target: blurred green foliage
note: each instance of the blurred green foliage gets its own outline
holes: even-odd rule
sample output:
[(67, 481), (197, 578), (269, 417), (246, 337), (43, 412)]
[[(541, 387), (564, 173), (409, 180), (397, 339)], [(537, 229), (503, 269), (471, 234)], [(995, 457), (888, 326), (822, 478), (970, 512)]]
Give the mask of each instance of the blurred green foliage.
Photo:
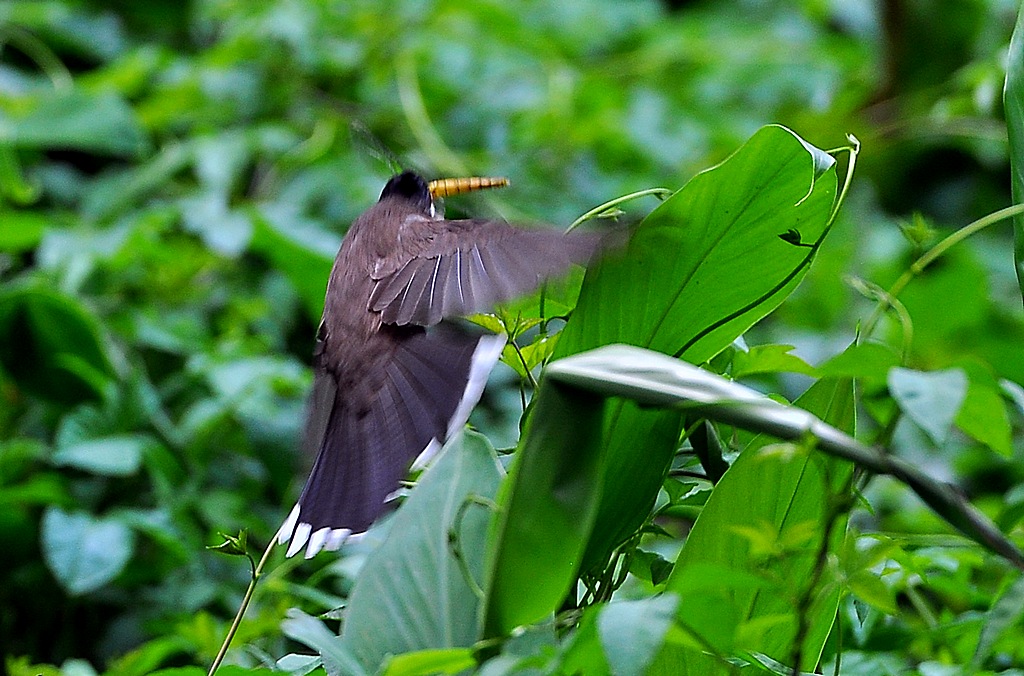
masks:
[[(11, 674), (72, 673), (145, 674), (160, 668), (210, 663), (247, 583), (248, 565), (203, 549), (221, 532), (249, 528), (251, 541), (266, 543), (297, 493), (303, 460), (295, 450), (310, 375), (307, 365), (331, 259), (349, 222), (375, 200), (395, 161), (431, 175), (482, 173), (511, 176), (509, 191), (450, 200), (449, 212), (566, 224), (598, 203), (656, 185), (675, 190), (697, 172), (724, 159), (765, 123), (782, 122), (822, 149), (843, 145), (852, 131), (864, 146), (852, 194), (825, 246), (794, 296), (746, 335), (747, 343), (796, 345), (740, 358), (754, 383), (794, 399), (809, 382), (784, 354), (817, 365), (841, 352), (876, 306), (871, 284), (885, 289), (941, 237), (1010, 203), (1009, 154), (1000, 95), (1017, 5), (1009, 0), (956, 0), (939, 11), (921, 1), (696, 2), (375, 0), (6, 1), (0, 7), (0, 543), (0, 651)], [(1007, 224), (975, 234), (918, 275), (898, 297), (910, 325), (888, 312), (874, 334), (894, 349), (860, 356), (878, 360), (880, 377), (861, 380), (864, 432), (890, 434), (893, 450), (958, 487), (1019, 542), (1024, 507), (1024, 319)], [(962, 541), (900, 486), (873, 481), (839, 565), (848, 587), (825, 658), (842, 651), (842, 674), (953, 673), (969, 662), (996, 672), (1024, 669), (1018, 581), (999, 560)], [(266, 666), (295, 648), (280, 627), (289, 606), (320, 614), (342, 605), (367, 551), (353, 546), (342, 559), (278, 564), (263, 582), (236, 641), (235, 663)], [(934, 416), (907, 416), (887, 430), (903, 388), (884, 375), (896, 362), (920, 373), (954, 368), (973, 408), (948, 409), (940, 430)], [(519, 395), (511, 375), (500, 376), (473, 420), (501, 446), (517, 424)], [(679, 542), (648, 553), (623, 591), (656, 619), (672, 612), (648, 596), (664, 578), (654, 572)], [(700, 508), (702, 490), (668, 486), (677, 515)], [(543, 631), (524, 634), (505, 654), (554, 643)], [(585, 615), (579, 634), (584, 637), (627, 608)], [(1010, 609), (1003, 630), (984, 615), (994, 602)], [(639, 219), (653, 201), (625, 204), (627, 222)]]

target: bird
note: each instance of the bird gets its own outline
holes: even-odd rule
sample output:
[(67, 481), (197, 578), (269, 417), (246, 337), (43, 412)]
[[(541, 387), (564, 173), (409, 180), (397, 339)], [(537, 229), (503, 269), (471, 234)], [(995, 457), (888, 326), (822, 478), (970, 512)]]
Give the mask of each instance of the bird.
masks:
[(344, 237), (328, 280), (323, 313), (313, 351), (314, 378), (302, 444), (316, 456), (304, 488), (276, 536), (289, 558), (305, 548), (305, 559), (323, 550), (337, 550), (349, 538), (365, 532), (371, 524), (390, 509), (390, 501), (411, 469), (424, 467), (448, 439), (465, 425), (506, 343), (504, 335), (471, 328), (457, 318), (489, 311), (497, 304), (522, 296), (577, 264), (586, 265), (602, 246), (601, 233), (518, 227), (499, 220), (445, 220), (434, 197), (509, 183), (506, 179), (443, 179), (429, 183), (416, 172), (406, 171), (389, 178), (377, 202), (355, 220)]

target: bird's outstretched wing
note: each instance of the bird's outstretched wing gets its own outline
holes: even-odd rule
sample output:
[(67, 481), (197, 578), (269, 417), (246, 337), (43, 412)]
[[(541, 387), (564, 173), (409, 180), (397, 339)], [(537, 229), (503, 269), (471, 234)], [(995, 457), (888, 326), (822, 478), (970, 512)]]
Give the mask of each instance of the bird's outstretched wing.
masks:
[(573, 263), (584, 264), (602, 247), (603, 236), (590, 232), (576, 232), (566, 235), (550, 230), (518, 228), (503, 222), (475, 220), (437, 220), (410, 216), (409, 227), (404, 228), (400, 239), (403, 255), (379, 263), (373, 274), (375, 284), (369, 300), (369, 309), (381, 312), (384, 323), (399, 324), (435, 325), (442, 319), (488, 311), (497, 303), (510, 300), (531, 291), (546, 279), (564, 273)]

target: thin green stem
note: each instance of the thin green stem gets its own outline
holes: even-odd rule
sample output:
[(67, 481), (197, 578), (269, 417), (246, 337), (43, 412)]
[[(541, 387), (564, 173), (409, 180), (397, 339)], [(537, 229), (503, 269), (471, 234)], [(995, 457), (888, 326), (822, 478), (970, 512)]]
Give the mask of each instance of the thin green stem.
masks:
[(935, 613), (929, 606), (927, 601), (915, 585), (909, 585), (904, 591), (906, 596), (921, 616), (927, 626), (932, 629), (936, 628), (939, 624), (939, 620)]
[(841, 669), (841, 660), (843, 649), (843, 634), (842, 617), (839, 605), (837, 605), (835, 616), (834, 625), (838, 630), (836, 633), (837, 643), (835, 662), (833, 673), (833, 676), (839, 676)]
[(629, 201), (653, 194), (663, 200), (673, 192), (665, 188), (650, 188), (618, 197), (602, 204), (588, 211), (575, 220), (565, 231), (569, 232), (573, 230), (584, 222), (596, 217), (612, 208)]
[(520, 360), (523, 366), (524, 371), (531, 385), (535, 391), (538, 387), (538, 384), (530, 369), (529, 365), (526, 359), (514, 338), (509, 341)]
[(68, 69), (48, 46), (28, 31), (17, 27), (7, 26), (0, 30), (0, 54), (7, 44), (11, 44), (28, 57), (44, 72), (56, 90), (64, 92), (70, 91), (73, 87), (73, 79)]
[(902, 331), (900, 364), (905, 364), (908, 358), (913, 339), (913, 323), (910, 314), (905, 305), (901, 302), (888, 291), (875, 284), (859, 278), (849, 277), (846, 281), (856, 289), (873, 300), (880, 300), (893, 310), (899, 321)]
[[(861, 145), (859, 140), (850, 133), (847, 137), (851, 145), (828, 151), (829, 156), (842, 152), (849, 152), (850, 158), (844, 180), (843, 186), (835, 203), (833, 210), (826, 227), (826, 233), (831, 228), (846, 197), (850, 188), (855, 171), (856, 164), (859, 154)], [(823, 239), (824, 235), (818, 239)]]
[(1015, 216), (1024, 213), (1024, 204), (1017, 204), (998, 210), (979, 219), (949, 235), (912, 263), (888, 290), (887, 298), (883, 296), (864, 325), (864, 335), (869, 336), (874, 330), (885, 311), (891, 307), (889, 300), (897, 297), (913, 279), (922, 273), (926, 267), (950, 250), (954, 246), (976, 233), (997, 223)]
[(472, 592), (479, 600), (484, 601), (485, 593), (473, 576), (461, 545), (460, 535), (462, 528), (462, 523), (469, 506), (482, 506), (496, 512), (500, 509), (496, 502), (485, 497), (474, 494), (470, 494), (464, 499), (459, 508), (448, 531), (447, 542), (449, 550), (457, 563), (461, 574)]
[[(208, 676), (213, 676), (221, 664), (238, 629), (253, 595), (257, 583), (276, 543), (276, 539), (272, 537), (258, 564), (251, 571), (251, 579), (245, 595), (222, 645), (208, 672)], [(248, 556), (251, 567), (252, 565), (252, 558)]]

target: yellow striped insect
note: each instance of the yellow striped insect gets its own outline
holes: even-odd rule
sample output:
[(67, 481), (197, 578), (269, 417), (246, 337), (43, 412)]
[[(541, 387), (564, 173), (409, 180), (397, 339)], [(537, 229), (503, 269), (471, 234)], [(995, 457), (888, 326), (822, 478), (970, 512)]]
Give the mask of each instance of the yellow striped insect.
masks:
[(433, 180), (428, 183), (428, 189), (432, 198), (442, 198), (450, 196), (484, 189), (504, 187), (510, 184), (509, 179), (504, 177), (467, 177), (465, 178), (448, 178)]

